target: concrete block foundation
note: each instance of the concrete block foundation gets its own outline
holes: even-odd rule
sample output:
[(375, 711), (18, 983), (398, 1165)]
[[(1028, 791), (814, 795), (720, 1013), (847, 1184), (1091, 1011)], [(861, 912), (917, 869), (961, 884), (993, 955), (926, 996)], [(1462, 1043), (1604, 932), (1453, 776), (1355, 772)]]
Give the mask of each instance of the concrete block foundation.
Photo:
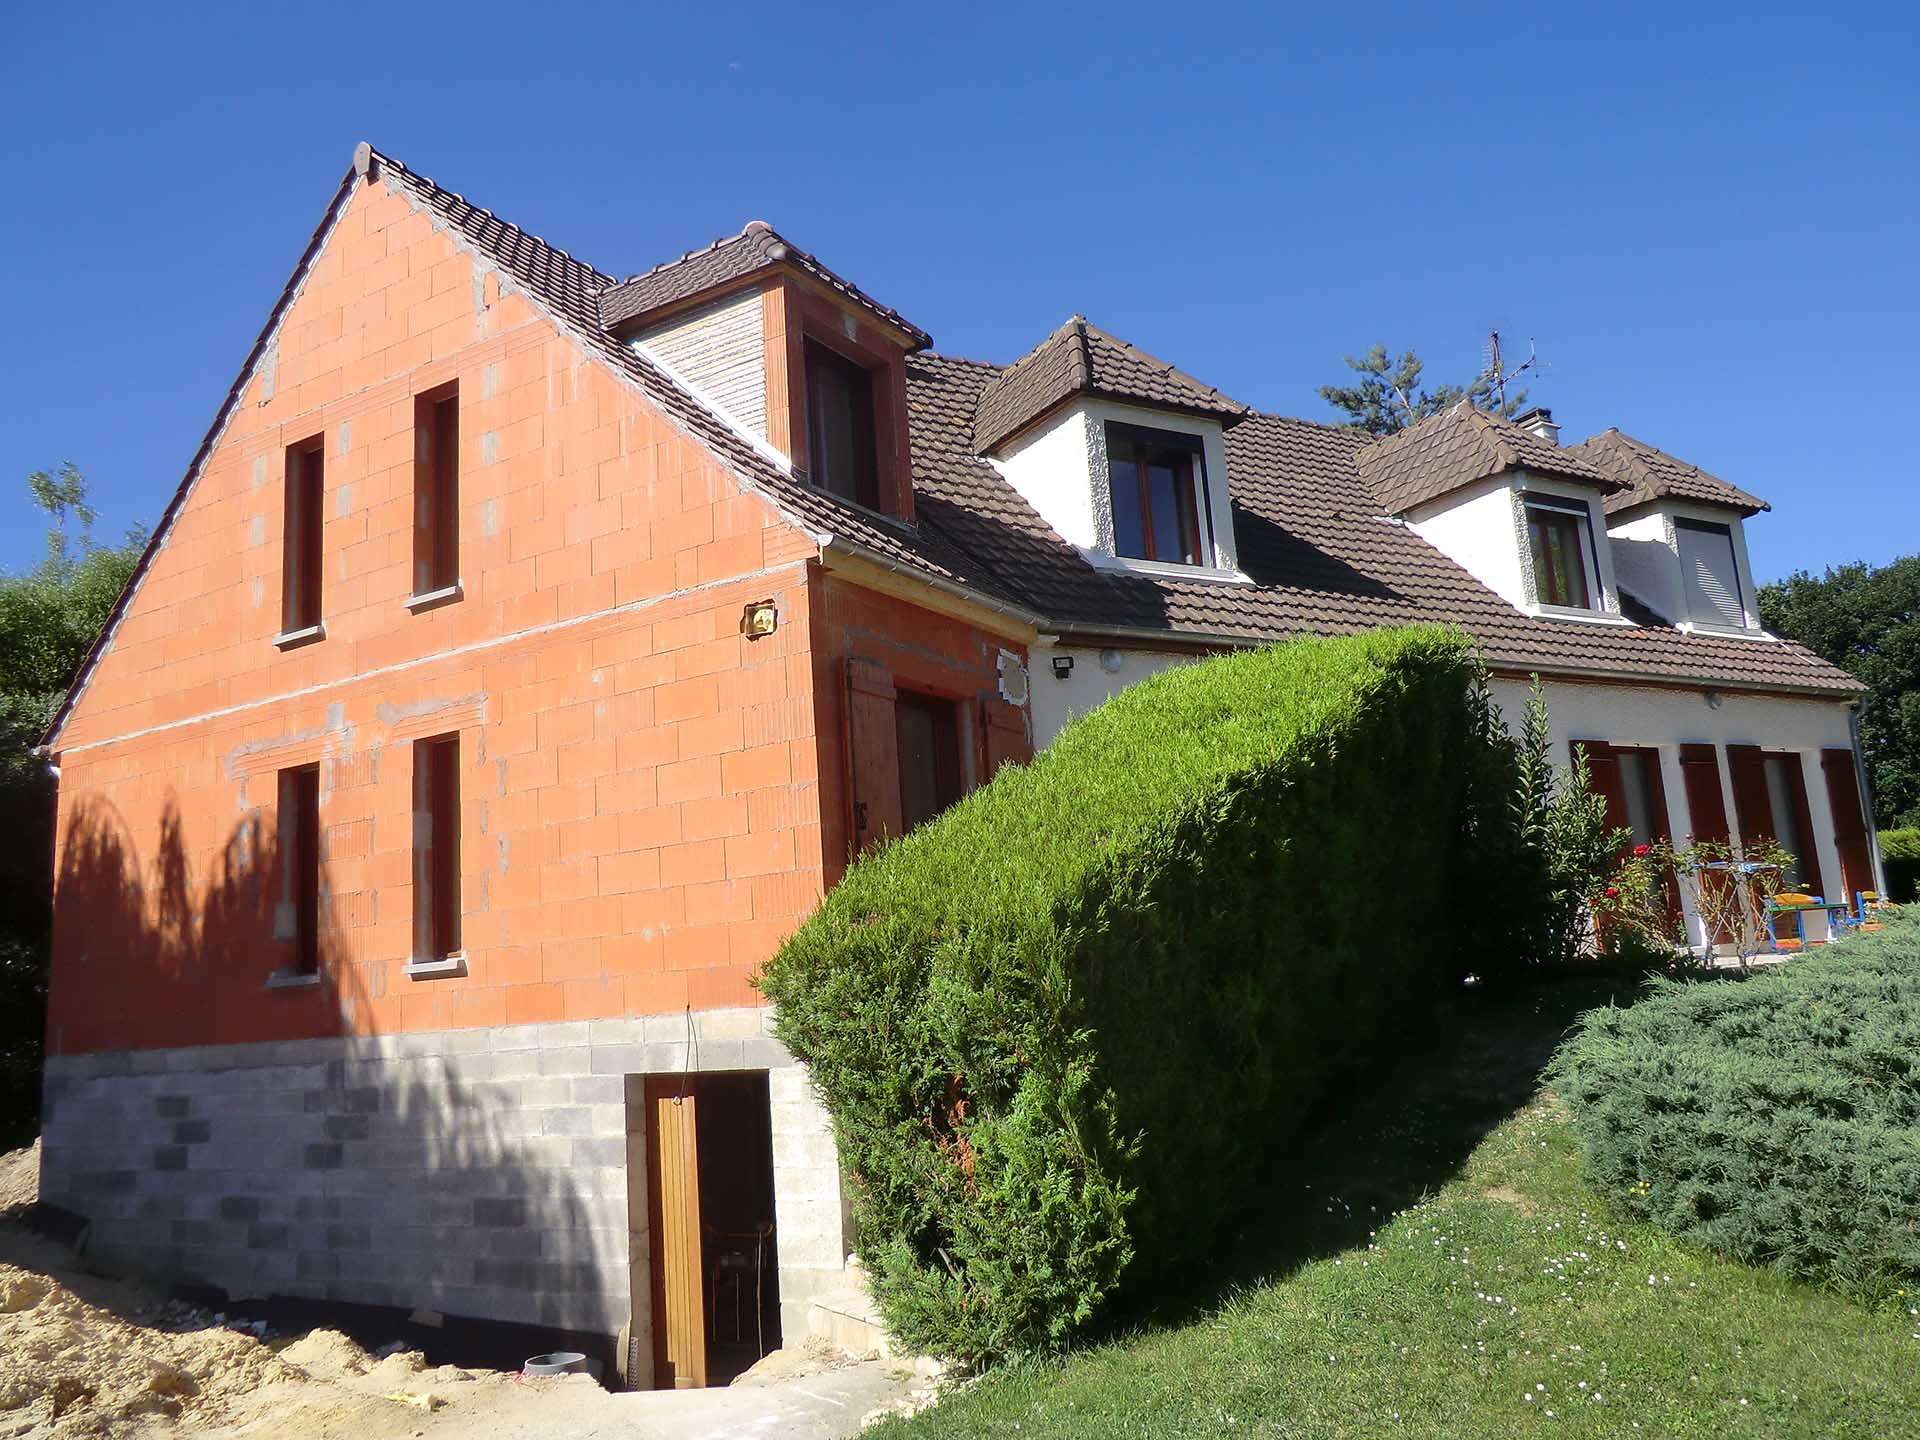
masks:
[(764, 1070), (768, 1076), (783, 1330), (802, 1336), (810, 1302), (845, 1285), (841, 1188), (830, 1125), (801, 1068), (771, 1034), (765, 1008), (626, 1020), (50, 1057), (46, 1068), (42, 1197), (91, 1220), (87, 1253), (102, 1265), (167, 1281), (218, 1286), (237, 1298), (282, 1295), (349, 1303), (431, 1308), (450, 1315), (612, 1335), (631, 1320), (644, 1354), (651, 1346), (644, 1142), (624, 1103), (629, 1074)]

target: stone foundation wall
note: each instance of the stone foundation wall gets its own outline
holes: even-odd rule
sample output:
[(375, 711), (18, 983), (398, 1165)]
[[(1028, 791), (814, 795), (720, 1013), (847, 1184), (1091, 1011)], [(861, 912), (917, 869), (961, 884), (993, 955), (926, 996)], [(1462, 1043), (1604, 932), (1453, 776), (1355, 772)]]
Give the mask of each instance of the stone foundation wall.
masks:
[(807, 1301), (844, 1283), (839, 1177), (829, 1124), (800, 1067), (769, 1033), (765, 1009), (702, 1012), (675, 1016), (54, 1057), (47, 1062), (42, 1197), (91, 1219), (87, 1253), (103, 1265), (166, 1279), (219, 1285), (235, 1296), (288, 1295), (357, 1303), (431, 1308), (453, 1315), (613, 1334), (631, 1317), (643, 1341), (650, 1337), (643, 1139), (626, 1103), (626, 1076), (686, 1071), (767, 1071), (769, 1081), (783, 1322), (789, 1336), (803, 1333)]

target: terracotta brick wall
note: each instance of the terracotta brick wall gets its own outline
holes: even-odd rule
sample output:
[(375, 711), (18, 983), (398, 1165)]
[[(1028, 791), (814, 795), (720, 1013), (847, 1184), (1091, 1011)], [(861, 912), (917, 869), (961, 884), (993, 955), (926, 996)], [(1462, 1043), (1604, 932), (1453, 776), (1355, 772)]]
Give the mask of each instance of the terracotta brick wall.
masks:
[[(999, 656), (1004, 648), (1026, 662), (1027, 646), (959, 620), (828, 574), (821, 576), (813, 601), (813, 652), (816, 729), (820, 736), (822, 823), (829, 884), (843, 872), (852, 841), (848, 764), (862, 737), (848, 741), (847, 665), (852, 661), (886, 692), (916, 691), (956, 702), (960, 707), (964, 761), (969, 788), (986, 781), (1002, 760), (1031, 758), (1032, 746), (1026, 711), (999, 699)], [(870, 783), (897, 784), (897, 768), (883, 732), (868, 741), (883, 754), (862, 753), (855, 761), (860, 768), (877, 770)]]
[[(350, 199), (56, 747), (62, 768), (51, 1048), (57, 1052), (580, 1018), (757, 1003), (748, 978), (824, 883), (807, 562), (813, 545), (517, 296), (377, 179)], [(411, 979), (401, 972), (412, 951), (412, 740), (453, 731), (460, 736), (465, 977)], [(414, 396), (454, 379), (460, 388), (460, 566), (466, 597), (442, 608), (411, 614)], [(282, 896), (275, 811), (279, 769), (321, 765), (323, 987), (267, 990), (290, 947), (272, 937)], [(325, 436), (324, 641), (280, 651), (282, 484), (285, 446)], [(777, 634), (749, 642), (737, 630), (743, 604), (768, 597), (780, 608)]]

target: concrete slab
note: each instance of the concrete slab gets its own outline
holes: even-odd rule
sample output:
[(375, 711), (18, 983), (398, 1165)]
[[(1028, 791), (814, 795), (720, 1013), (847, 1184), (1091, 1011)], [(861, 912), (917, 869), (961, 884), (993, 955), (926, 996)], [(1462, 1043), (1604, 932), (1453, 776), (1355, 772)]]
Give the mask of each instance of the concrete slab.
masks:
[(732, 1437), (749, 1437), (753, 1440), (837, 1440), (857, 1434), (866, 1415), (908, 1393), (913, 1378), (894, 1362), (864, 1361), (835, 1369), (769, 1384), (677, 1391), (631, 1392), (612, 1397), (632, 1421), (635, 1440), (728, 1440)]

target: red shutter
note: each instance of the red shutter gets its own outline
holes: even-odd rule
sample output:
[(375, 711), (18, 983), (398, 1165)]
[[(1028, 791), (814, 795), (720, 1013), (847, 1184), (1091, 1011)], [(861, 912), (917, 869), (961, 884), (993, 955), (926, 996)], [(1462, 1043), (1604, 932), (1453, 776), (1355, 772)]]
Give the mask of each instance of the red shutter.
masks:
[(1725, 843), (1730, 839), (1715, 745), (1704, 743), (1681, 744), (1679, 756), (1688, 810), (1688, 837), (1697, 842)]
[(1776, 827), (1771, 814), (1771, 803), (1766, 781), (1764, 756), (1759, 747), (1751, 745), (1728, 745), (1727, 752), (1729, 772), (1735, 803), (1736, 818), (1743, 847), (1764, 840), (1777, 840)]
[(1622, 773), (1618, 758), (1612, 746), (1604, 742), (1590, 741), (1574, 741), (1569, 745), (1572, 752), (1585, 751), (1589, 766), (1590, 788), (1606, 800), (1606, 822), (1611, 829), (1627, 829), (1630, 825), (1630, 814), (1627, 804)]
[(1843, 897), (1832, 897), (1851, 901), (1859, 892), (1875, 889), (1870, 847), (1858, 784), (1854, 752), (1846, 747), (1822, 750), (1821, 761), (1835, 827), (1834, 838), (1842, 869)]
[(894, 686), (890, 674), (877, 662), (854, 655), (846, 661), (847, 729), (851, 849), (856, 855), (880, 839), (900, 835), (902, 828)]

